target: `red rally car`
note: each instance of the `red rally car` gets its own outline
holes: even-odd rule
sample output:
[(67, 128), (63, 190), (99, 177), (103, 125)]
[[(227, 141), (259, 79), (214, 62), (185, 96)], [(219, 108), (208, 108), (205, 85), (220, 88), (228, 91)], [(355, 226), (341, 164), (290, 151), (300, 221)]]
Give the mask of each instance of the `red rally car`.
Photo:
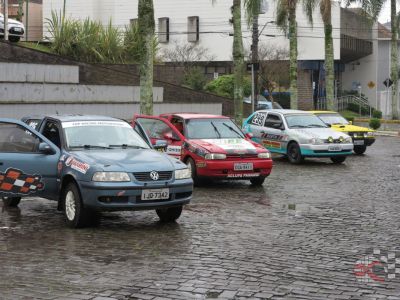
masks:
[(201, 178), (250, 180), (253, 185), (262, 185), (266, 177), (270, 174), (272, 167), (272, 161), (270, 152), (244, 135), (238, 126), (227, 117), (215, 115), (188, 113), (179, 113), (177, 114), (165, 114), (158, 116), (135, 115), (132, 124), (134, 128), (138, 122), (146, 131), (153, 144), (166, 141), (168, 145), (166, 149), (167, 153), (185, 162), (191, 171), (194, 181), (198, 183)]

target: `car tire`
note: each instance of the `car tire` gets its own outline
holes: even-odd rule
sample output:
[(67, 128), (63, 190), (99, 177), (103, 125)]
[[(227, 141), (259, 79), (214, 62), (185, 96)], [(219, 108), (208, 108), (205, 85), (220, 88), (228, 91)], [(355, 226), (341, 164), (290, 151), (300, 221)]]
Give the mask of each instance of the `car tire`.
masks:
[(364, 154), (365, 150), (366, 152), (367, 146), (363, 145), (365, 146), (354, 146), (354, 150), (353, 150), (357, 155), (361, 155)]
[(3, 202), (3, 206), (6, 207), (17, 207), (19, 204), (21, 200), (21, 197), (4, 197), (2, 198)]
[(301, 155), (301, 151), (299, 145), (295, 142), (291, 142), (288, 146), (287, 151), (287, 155), (290, 162), (290, 163), (295, 164), (300, 164), (304, 161), (304, 157)]
[(251, 177), (250, 181), (253, 186), (262, 186), (262, 185), (264, 182), (266, 178), (267, 177), (262, 176), (258, 176), (260, 177), (252, 178)]
[(80, 228), (84, 227), (88, 225), (90, 219), (90, 215), (88, 210), (84, 208), (79, 190), (75, 183), (70, 183), (62, 190), (62, 199), (65, 221), (68, 227), (73, 228)]
[(172, 222), (176, 221), (180, 216), (182, 212), (183, 208), (183, 206), (175, 206), (177, 207), (172, 207), (160, 209), (156, 209), (156, 212), (158, 216), (160, 219), (160, 221), (165, 223)]
[(20, 41), (20, 37), (18, 36), (9, 36), (9, 41), (15, 43), (19, 42)]
[(195, 186), (196, 184), (196, 186), (200, 185), (200, 180), (197, 175), (197, 171), (195, 161), (191, 158), (190, 157), (186, 160), (186, 164), (191, 173), (191, 176), (193, 180)]
[(346, 156), (335, 156), (330, 158), (333, 163), (335, 164), (339, 164), (343, 163), (346, 159)]

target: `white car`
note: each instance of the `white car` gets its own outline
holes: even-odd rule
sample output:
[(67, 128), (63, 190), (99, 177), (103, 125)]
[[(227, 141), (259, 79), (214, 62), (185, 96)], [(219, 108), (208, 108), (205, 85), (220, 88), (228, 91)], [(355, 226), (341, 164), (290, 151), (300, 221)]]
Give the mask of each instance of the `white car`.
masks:
[(302, 162), (305, 157), (323, 157), (330, 158), (333, 163), (340, 163), (344, 162), (347, 156), (352, 154), (353, 148), (352, 138), (343, 132), (337, 132), (330, 128), (316, 116), (309, 112), (294, 110), (262, 110), (254, 113), (245, 121), (243, 126), (244, 132), (252, 135), (252, 139), (259, 143), (272, 152), (279, 153), (287, 156), (291, 163), (297, 164)]
[[(24, 27), (23, 23), (20, 22), (16, 20), (8, 18), (8, 23), (9, 41), (14, 42), (18, 42), (25, 32), (25, 27)], [(0, 37), (4, 37), (4, 15), (0, 13)]]

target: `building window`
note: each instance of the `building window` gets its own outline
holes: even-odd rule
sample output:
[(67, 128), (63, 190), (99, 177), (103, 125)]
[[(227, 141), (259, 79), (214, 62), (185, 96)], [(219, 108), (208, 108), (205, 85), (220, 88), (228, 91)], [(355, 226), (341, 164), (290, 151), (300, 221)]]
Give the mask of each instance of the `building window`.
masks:
[(199, 17), (197, 16), (190, 16), (192, 17), (188, 17), (188, 42), (195, 42), (199, 41)]
[(158, 21), (158, 41), (161, 43), (168, 43), (169, 41), (169, 18), (165, 17), (163, 18), (159, 18)]

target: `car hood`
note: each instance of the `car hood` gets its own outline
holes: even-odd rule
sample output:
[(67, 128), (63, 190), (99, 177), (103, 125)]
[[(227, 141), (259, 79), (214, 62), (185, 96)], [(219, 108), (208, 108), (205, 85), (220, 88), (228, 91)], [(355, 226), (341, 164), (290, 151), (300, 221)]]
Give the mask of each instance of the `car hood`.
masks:
[(190, 142), (195, 144), (203, 148), (212, 153), (236, 154), (254, 154), (258, 153), (257, 148), (253, 143), (246, 140), (242, 138), (230, 138), (226, 139), (198, 139), (190, 140)]
[(299, 129), (292, 129), (292, 133), (293, 132), (305, 137), (311, 138), (328, 139), (330, 136), (334, 139), (339, 139), (341, 136), (345, 138), (349, 137), (348, 135), (342, 132), (339, 132), (334, 130), (330, 128), (303, 128)]
[[(8, 18), (10, 19), (8, 19), (8, 23), (9, 27), (11, 25), (17, 25), (23, 27), (24, 27), (23, 23), (20, 22), (16, 20)], [(0, 21), (3, 22), (4, 22), (4, 17), (2, 16), (0, 16)]]
[(112, 149), (110, 150), (92, 150), (76, 151), (72, 152), (73, 157), (89, 165), (108, 171), (142, 172), (150, 171), (154, 170), (159, 171), (171, 171), (185, 167), (185, 165), (176, 159), (154, 150), (148, 149)]
[(336, 131), (343, 132), (371, 132), (374, 131), (368, 128), (359, 126), (351, 125), (344, 125), (334, 124), (336, 125), (330, 125), (332, 126), (330, 127)]

